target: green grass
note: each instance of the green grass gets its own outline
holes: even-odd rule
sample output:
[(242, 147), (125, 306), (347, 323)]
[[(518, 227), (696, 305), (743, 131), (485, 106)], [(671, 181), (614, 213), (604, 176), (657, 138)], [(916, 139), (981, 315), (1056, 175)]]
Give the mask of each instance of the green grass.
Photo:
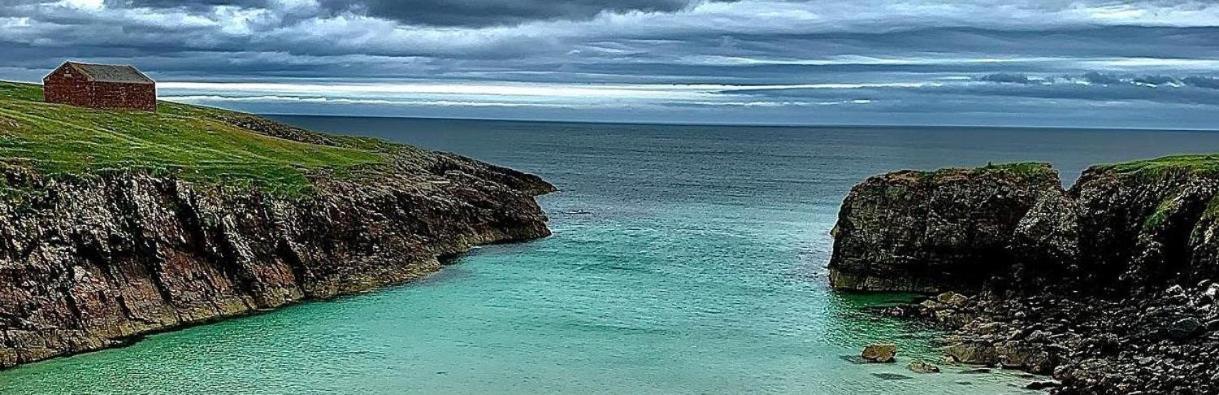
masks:
[[(1105, 171), (1112, 171), (1124, 177), (1141, 182), (1155, 182), (1155, 180), (1164, 180), (1164, 177), (1177, 177), (1188, 175), (1215, 176), (1219, 175), (1219, 154), (1193, 154), (1189, 155), (1176, 155), (1152, 159), (1094, 166), (1094, 170)], [(1159, 203), (1156, 208), (1143, 222), (1143, 227), (1149, 229), (1161, 226), (1167, 218), (1169, 213), (1177, 209), (1174, 205), (1177, 201), (1176, 197), (1170, 196)], [(1203, 214), (1207, 218), (1219, 218), (1219, 197), (1209, 200)]]
[(340, 176), (358, 168), (367, 168), (386, 163), (395, 149), (406, 147), (373, 139), (325, 135), (335, 146), (304, 143), (270, 136), (236, 126), (229, 121), (251, 115), (211, 108), (160, 102), (158, 113), (95, 110), (43, 102), (41, 87), (37, 85), (0, 82), (0, 161), (10, 164), (29, 166), (47, 175), (82, 174), (135, 169), (157, 173), (172, 172), (187, 180), (257, 185), (276, 192), (298, 193), (313, 187), (308, 175), (323, 172)]
[(1015, 163), (991, 164), (975, 168), (947, 168), (920, 172), (923, 177), (933, 177), (945, 175), (955, 174), (962, 171), (973, 172), (1003, 172), (1012, 174), (1023, 178), (1036, 179), (1050, 177), (1056, 177), (1056, 173), (1050, 164), (1041, 162), (1019, 162)]
[(1145, 229), (1153, 229), (1158, 227), (1164, 223), (1170, 213), (1176, 209), (1174, 205), (1175, 199), (1171, 198), (1168, 198), (1161, 201), (1153, 212), (1144, 220), (1143, 227)]
[(1052, 168), (1048, 163), (1038, 162), (1018, 162), (1016, 163), (994, 164), (989, 164), (978, 169), (983, 170), (1008, 171), (1018, 174), (1029, 176), (1038, 176), (1053, 172)]
[[(1140, 182), (1161, 182), (1165, 180), (1171, 181), (1177, 177), (1192, 175), (1209, 176), (1207, 177), (1219, 176), (1219, 154), (1193, 154), (1189, 155), (1176, 155), (1152, 159), (1094, 166), (1094, 170), (1105, 171), (1111, 171), (1123, 177)], [(1178, 200), (1176, 196), (1170, 196), (1159, 203), (1154, 211), (1144, 220), (1143, 225), (1144, 229), (1151, 229), (1159, 227), (1167, 220), (1169, 213), (1178, 209), (1174, 205)], [(1203, 214), (1204, 218), (1219, 218), (1219, 197), (1209, 200)]]
[(1203, 214), (1203, 218), (1214, 219), (1219, 219), (1219, 195), (1216, 195), (1209, 200)]
[(1219, 154), (1196, 154), (1194, 155), (1181, 155), (1169, 156), (1153, 159), (1098, 166), (1101, 170), (1111, 170), (1122, 174), (1140, 173), (1153, 175), (1168, 171), (1185, 171), (1203, 174), (1219, 174)]

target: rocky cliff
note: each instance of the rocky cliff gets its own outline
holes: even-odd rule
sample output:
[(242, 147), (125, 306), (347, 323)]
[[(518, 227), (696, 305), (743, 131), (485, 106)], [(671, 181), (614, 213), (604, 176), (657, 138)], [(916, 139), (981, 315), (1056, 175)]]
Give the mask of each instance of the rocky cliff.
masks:
[[(189, 181), (178, 172), (122, 169), (52, 177), (18, 163), (0, 167), (4, 186), (0, 198), (0, 367), (116, 345), (144, 334), (274, 308), (307, 299), (329, 298), (411, 280), (438, 269), (443, 259), (480, 244), (519, 241), (547, 236), (546, 218), (533, 197), (555, 189), (538, 177), (452, 155), (383, 144), (387, 164), (346, 170), (342, 176), (309, 170), (311, 189), (300, 193), (273, 193), (255, 184)], [(321, 135), (267, 122), (244, 128), (290, 140), (327, 139)]]
[(853, 290), (934, 292), (947, 289), (978, 289), (997, 274), (1007, 272), (1013, 264), (1010, 244), (1026, 213), (1041, 201), (1051, 199), (1053, 190), (1060, 189), (1058, 175), (1046, 164), (1018, 164), (971, 169), (948, 169), (930, 172), (902, 171), (870, 178), (853, 188), (843, 205), (833, 235), (835, 240), (830, 267), (831, 284), (836, 288)]
[(958, 362), (1018, 368), (1054, 376), (1061, 393), (1212, 393), (1219, 388), (1219, 262), (1219, 156), (1177, 156), (1087, 169), (1072, 188), (1063, 190), (1048, 165), (1025, 164), (927, 172), (899, 172), (872, 178), (854, 188), (844, 203), (834, 235), (835, 245), (830, 264), (832, 286), (844, 290), (945, 292), (918, 305), (890, 310), (889, 314), (921, 317), (953, 330), (944, 353)]
[(1219, 174), (1207, 161), (1218, 158), (1189, 156), (1088, 168), (1072, 188), (1063, 191), (1055, 172), (1045, 164), (1022, 164), (927, 172), (905, 171), (874, 177), (856, 186), (845, 199), (834, 234), (835, 242), (830, 267), (833, 287), (855, 290), (938, 292), (942, 291), (1021, 290), (1041, 291), (1041, 287), (1065, 288), (1092, 293), (1124, 293), (1161, 289), (1174, 284), (1193, 284), (1219, 275)]

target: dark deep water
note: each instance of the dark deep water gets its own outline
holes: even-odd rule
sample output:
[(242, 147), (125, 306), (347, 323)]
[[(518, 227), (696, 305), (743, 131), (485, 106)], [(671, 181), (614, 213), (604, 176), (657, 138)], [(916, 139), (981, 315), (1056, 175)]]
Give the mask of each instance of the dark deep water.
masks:
[[(426, 281), (330, 302), (309, 303), (266, 314), (151, 337), (130, 347), (55, 360), (0, 373), (0, 388), (6, 392), (269, 393), (327, 392), (370, 393), (538, 393), (700, 393), (747, 392), (822, 393), (1015, 393), (1028, 379), (1015, 374), (966, 375), (951, 367), (940, 375), (917, 375), (903, 368), (912, 356), (936, 357), (931, 342), (935, 334), (910, 324), (863, 314), (858, 308), (897, 296), (842, 296), (827, 290), (824, 268), (830, 251), (830, 232), (840, 201), (851, 186), (867, 176), (897, 169), (984, 165), (988, 162), (1037, 160), (1053, 162), (1069, 184), (1086, 165), (1181, 153), (1219, 151), (1219, 133), (1199, 132), (960, 128), (801, 128), (623, 125), (284, 116), (275, 118), (312, 129), (379, 137), (462, 154), (541, 175), (563, 191), (542, 198), (556, 236), (536, 242), (479, 249)], [(896, 341), (901, 347), (898, 365), (856, 365), (847, 360), (870, 341)]]

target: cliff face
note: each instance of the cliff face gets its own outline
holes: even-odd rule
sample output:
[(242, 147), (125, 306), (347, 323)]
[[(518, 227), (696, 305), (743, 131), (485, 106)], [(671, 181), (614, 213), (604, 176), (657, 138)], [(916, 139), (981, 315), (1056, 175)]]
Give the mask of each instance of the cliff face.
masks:
[(1078, 204), (1075, 213), (1079, 226), (1078, 250), (1081, 273), (1075, 273), (1069, 278), (1081, 280), (1080, 284), (1099, 288), (1103, 291), (1144, 290), (1151, 288), (1163, 288), (1174, 284), (1191, 285), (1205, 279), (1214, 279), (1219, 272), (1219, 242), (1216, 238), (1216, 216), (1219, 212), (1219, 175), (1208, 171), (1199, 171), (1189, 168), (1170, 168), (1126, 171), (1113, 167), (1095, 167), (1085, 172), (1080, 181), (1069, 192)]
[(1011, 238), (1024, 216), (1046, 192), (1059, 187), (1058, 177), (1047, 165), (1026, 164), (975, 169), (949, 169), (932, 172), (903, 171), (870, 178), (854, 188), (843, 205), (834, 232), (835, 243), (830, 264), (831, 284), (836, 288), (853, 290), (934, 292), (946, 288), (977, 288), (993, 274), (1012, 266), (1012, 258), (1008, 250)]
[(111, 346), (141, 334), (273, 308), (305, 299), (328, 298), (410, 280), (439, 269), (442, 258), (465, 251), (475, 245), (531, 239), (549, 235), (544, 214), (532, 198), (555, 189), (540, 178), (451, 155), (410, 151), (411, 158), (395, 161), (396, 170), (355, 177), (314, 176), (315, 191), (302, 196), (281, 196), (246, 187), (193, 184), (174, 176), (135, 171), (118, 171), (86, 176), (49, 178), (11, 164), (0, 169), (6, 183), (0, 207), (0, 367)]
[(1009, 291), (1080, 290), (1098, 294), (1124, 293), (1163, 288), (1173, 284), (1193, 284), (1219, 275), (1219, 240), (1215, 240), (1219, 224), (1219, 175), (1193, 166), (1114, 165), (1090, 167), (1071, 190), (1064, 191), (1049, 166), (1020, 165), (964, 170), (958, 169), (933, 172), (899, 172), (872, 178), (855, 187), (844, 202), (834, 236), (835, 246), (830, 264), (832, 285), (838, 289), (924, 292), (998, 290)]

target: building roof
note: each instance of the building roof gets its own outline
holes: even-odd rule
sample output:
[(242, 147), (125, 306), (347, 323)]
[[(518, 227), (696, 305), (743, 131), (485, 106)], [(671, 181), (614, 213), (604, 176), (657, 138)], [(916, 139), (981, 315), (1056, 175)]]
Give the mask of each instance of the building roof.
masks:
[(154, 81), (134, 67), (129, 65), (116, 65), (94, 64), (71, 62), (64, 63), (71, 66), (85, 75), (94, 81), (101, 82), (129, 83), (144, 84), (154, 84)]

